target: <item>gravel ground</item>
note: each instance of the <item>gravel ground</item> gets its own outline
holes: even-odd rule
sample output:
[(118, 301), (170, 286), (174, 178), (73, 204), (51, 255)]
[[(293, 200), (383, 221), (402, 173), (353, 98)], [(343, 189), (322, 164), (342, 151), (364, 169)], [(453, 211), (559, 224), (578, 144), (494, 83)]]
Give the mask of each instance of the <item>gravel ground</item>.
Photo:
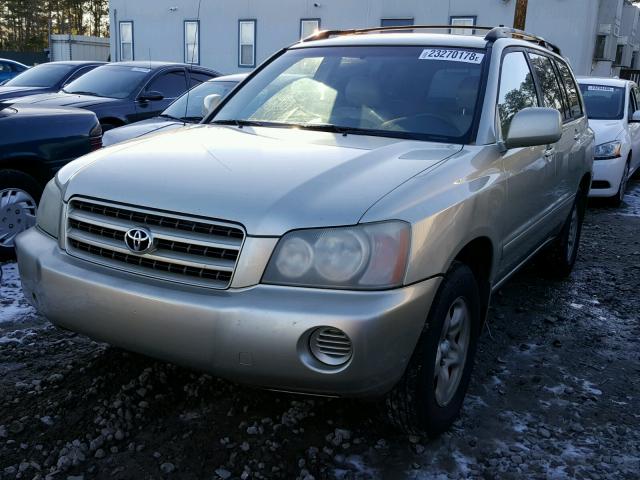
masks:
[(521, 272), (494, 297), (489, 324), (482, 337), (470, 391), (461, 416), (451, 431), (432, 441), (396, 433), (379, 423), (370, 404), (355, 401), (305, 397), (256, 390), (122, 351), (55, 328), (31, 309), (22, 298), (16, 264), (5, 264), (0, 303), (0, 479), (27, 478), (103, 478), (108, 479), (179, 478), (388, 479), (477, 478), (640, 478), (640, 327), (640, 180), (631, 183), (624, 207), (614, 210), (592, 202), (588, 211), (578, 263), (570, 280), (552, 282), (540, 275), (534, 263)]

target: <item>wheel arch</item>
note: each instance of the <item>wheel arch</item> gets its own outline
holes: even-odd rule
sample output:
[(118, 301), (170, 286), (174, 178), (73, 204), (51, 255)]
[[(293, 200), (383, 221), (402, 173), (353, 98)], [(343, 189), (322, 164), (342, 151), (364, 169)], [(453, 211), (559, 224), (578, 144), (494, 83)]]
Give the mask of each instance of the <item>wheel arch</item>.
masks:
[(2, 159), (0, 161), (0, 170), (16, 170), (32, 176), (43, 188), (52, 176), (52, 172), (44, 164), (42, 159), (34, 155), (28, 155), (26, 156), (19, 156)]
[(454, 257), (453, 261), (463, 263), (469, 267), (473, 273), (477, 283), (480, 294), (482, 311), (482, 321), (485, 322), (486, 314), (489, 305), (491, 293), (491, 280), (493, 276), (495, 253), (495, 247), (493, 241), (487, 236), (479, 236), (465, 243)]

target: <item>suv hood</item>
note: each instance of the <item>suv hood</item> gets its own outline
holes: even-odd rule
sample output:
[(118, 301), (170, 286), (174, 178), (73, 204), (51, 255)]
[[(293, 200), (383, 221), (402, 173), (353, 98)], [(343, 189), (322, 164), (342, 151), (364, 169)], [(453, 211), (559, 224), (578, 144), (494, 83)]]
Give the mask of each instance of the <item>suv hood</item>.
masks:
[(595, 145), (598, 145), (616, 140), (619, 135), (624, 129), (623, 120), (597, 120), (589, 119), (589, 125), (594, 132), (595, 136)]
[(138, 206), (241, 223), (249, 235), (278, 236), (292, 229), (356, 224), (371, 205), (402, 183), (459, 151), (461, 146), (409, 140), (305, 131), (295, 129), (236, 127), (196, 125), (110, 147), (83, 158), (66, 186), (65, 201), (76, 194)]
[(85, 95), (72, 94), (61, 92), (56, 93), (48, 93), (10, 99), (13, 103), (18, 103), (33, 104), (39, 106), (57, 106), (82, 108), (117, 101), (118, 99)]

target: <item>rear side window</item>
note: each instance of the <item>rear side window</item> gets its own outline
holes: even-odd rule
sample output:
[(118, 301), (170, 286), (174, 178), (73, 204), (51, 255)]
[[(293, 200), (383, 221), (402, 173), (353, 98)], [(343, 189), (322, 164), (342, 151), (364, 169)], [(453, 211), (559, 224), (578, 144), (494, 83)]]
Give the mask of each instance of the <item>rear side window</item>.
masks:
[(548, 56), (530, 53), (529, 57), (537, 78), (539, 88), (542, 94), (543, 106), (549, 108), (553, 108), (557, 110), (564, 116), (565, 112), (562, 90), (551, 60)]
[(177, 70), (160, 74), (151, 82), (145, 90), (148, 91), (158, 91), (166, 98), (175, 98), (179, 96), (187, 90), (186, 78), (184, 70)]
[(571, 118), (574, 119), (581, 117), (583, 114), (582, 106), (581, 105), (577, 87), (568, 67), (564, 62), (556, 61), (557, 66), (567, 94)]
[(190, 73), (191, 83), (191, 88), (207, 81), (214, 77), (214, 76), (206, 74), (199, 72), (192, 72)]
[(502, 134), (502, 138), (506, 138), (510, 124), (515, 114), (524, 108), (538, 106), (538, 100), (532, 75), (523, 52), (510, 52), (504, 56), (501, 69), (500, 85), (498, 101), (498, 112)]

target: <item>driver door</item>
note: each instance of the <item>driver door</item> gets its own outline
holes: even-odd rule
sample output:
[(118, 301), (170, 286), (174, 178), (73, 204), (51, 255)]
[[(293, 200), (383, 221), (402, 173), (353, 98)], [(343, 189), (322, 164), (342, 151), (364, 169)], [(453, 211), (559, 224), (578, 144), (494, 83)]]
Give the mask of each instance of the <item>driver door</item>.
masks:
[[(136, 101), (136, 117), (134, 121), (138, 121), (157, 116), (165, 110), (170, 104), (187, 90), (188, 86), (185, 69), (181, 68), (162, 71), (152, 78), (140, 92)], [(161, 94), (163, 98), (156, 100), (151, 100), (143, 99), (144, 95), (151, 92), (157, 92)]]

